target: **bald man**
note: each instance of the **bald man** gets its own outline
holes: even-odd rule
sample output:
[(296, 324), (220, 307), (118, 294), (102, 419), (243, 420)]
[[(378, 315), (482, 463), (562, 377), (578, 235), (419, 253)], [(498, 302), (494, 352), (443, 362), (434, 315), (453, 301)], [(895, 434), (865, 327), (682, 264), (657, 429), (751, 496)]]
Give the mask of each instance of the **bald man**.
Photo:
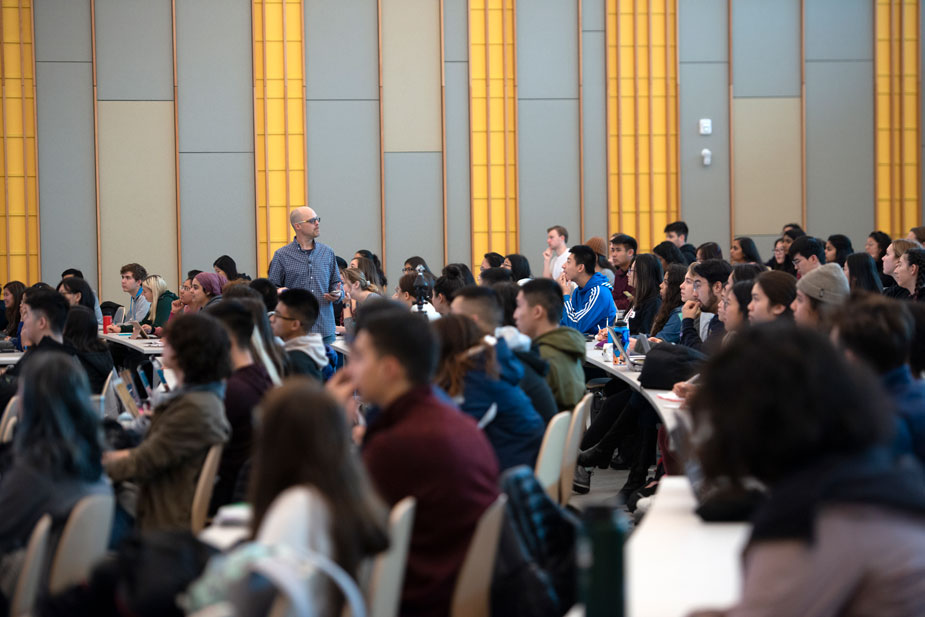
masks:
[(320, 308), (319, 316), (310, 332), (321, 334), (325, 343), (333, 343), (335, 336), (335, 326), (332, 304), (342, 297), (342, 285), (333, 250), (328, 246), (316, 240), (320, 233), (320, 225), (321, 219), (314, 210), (308, 207), (299, 207), (290, 212), (290, 223), (294, 230), (295, 236), (292, 242), (276, 251), (269, 266), (268, 279), (279, 287), (304, 289), (309, 291), (317, 298)]

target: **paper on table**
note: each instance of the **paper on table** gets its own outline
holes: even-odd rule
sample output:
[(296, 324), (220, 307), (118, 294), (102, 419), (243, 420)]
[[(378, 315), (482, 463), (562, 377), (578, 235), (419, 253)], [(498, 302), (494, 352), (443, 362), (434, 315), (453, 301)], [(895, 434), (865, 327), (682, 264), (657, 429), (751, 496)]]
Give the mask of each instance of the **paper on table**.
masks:
[(671, 402), (679, 403), (683, 403), (685, 399), (684, 399), (669, 391), (670, 392), (661, 393), (657, 394), (658, 398)]

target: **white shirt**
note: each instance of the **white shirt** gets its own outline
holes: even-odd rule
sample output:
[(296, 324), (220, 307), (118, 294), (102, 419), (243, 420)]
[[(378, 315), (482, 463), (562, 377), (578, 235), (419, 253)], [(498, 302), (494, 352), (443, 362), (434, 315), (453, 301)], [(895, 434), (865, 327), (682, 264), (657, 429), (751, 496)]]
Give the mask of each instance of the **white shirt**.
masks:
[(553, 279), (557, 281), (562, 273), (562, 270), (567, 260), (569, 253), (569, 249), (566, 247), (560, 255), (554, 256), (550, 259), (550, 272)]

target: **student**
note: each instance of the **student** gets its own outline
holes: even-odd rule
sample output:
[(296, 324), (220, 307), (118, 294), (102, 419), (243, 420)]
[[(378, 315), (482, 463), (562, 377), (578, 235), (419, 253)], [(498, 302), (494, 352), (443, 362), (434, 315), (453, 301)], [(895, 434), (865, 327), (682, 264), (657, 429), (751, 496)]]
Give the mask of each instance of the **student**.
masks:
[(89, 285), (84, 279), (76, 277), (69, 277), (61, 280), (56, 290), (63, 295), (68, 301), (69, 306), (83, 306), (92, 311), (95, 304), (93, 293)]
[[(890, 243), (883, 255), (882, 264), (882, 268), (884, 273), (892, 277), (897, 266), (902, 256), (908, 251), (914, 248), (922, 248), (917, 242), (902, 239), (898, 239)], [(884, 295), (898, 299), (909, 299), (909, 293), (902, 285), (895, 284), (883, 290)]]
[[(843, 269), (848, 280), (851, 291), (863, 291), (880, 294), (886, 292), (882, 287), (882, 283), (873, 258), (867, 253), (862, 252), (849, 255), (845, 262)], [(908, 293), (904, 289), (904, 293)]]
[(750, 324), (772, 321), (779, 319), (793, 320), (793, 312), (791, 307), (796, 297), (796, 280), (788, 274), (776, 271), (764, 272), (756, 279), (752, 291), (752, 299), (748, 306)]
[(893, 275), (898, 285), (908, 291), (910, 300), (925, 301), (925, 249), (915, 248), (903, 254), (894, 270)]
[(454, 313), (437, 320), (433, 325), (440, 347), (435, 383), (457, 402), (461, 411), (477, 421), (491, 444), (498, 461), (500, 472), (518, 465), (534, 466), (543, 437), (545, 423), (519, 385), (524, 370), (501, 341), (495, 347), (485, 342), (481, 328), (467, 315)]
[(854, 296), (833, 318), (833, 338), (846, 352), (848, 359), (867, 364), (880, 378), (881, 386), (890, 398), (897, 413), (897, 429), (893, 444), (894, 454), (913, 453), (921, 463), (925, 463), (925, 383), (913, 376), (909, 364), (915, 325), (906, 303), (874, 295)]
[(362, 449), (363, 460), (377, 490), (390, 506), (409, 495), (418, 500), (398, 614), (428, 617), (442, 617), (448, 614), (453, 590), (475, 526), (486, 508), (497, 499), (498, 465), (490, 443), (474, 420), (438, 399), (430, 384), (436, 367), (438, 348), (433, 332), (417, 316), (384, 307), (360, 321), (347, 370), (338, 372), (327, 385), (341, 404), (350, 403), (357, 388), (364, 401), (382, 409), (366, 428)]
[(511, 270), (513, 280), (521, 286), (528, 281), (533, 279), (528, 259), (523, 255), (514, 253), (506, 256), (502, 266), (507, 269)]
[(213, 269), (215, 273), (225, 277), (228, 282), (242, 279), (249, 280), (249, 278), (246, 274), (238, 272), (235, 260), (227, 255), (222, 255), (213, 262)]
[(583, 366), (586, 350), (585, 339), (576, 329), (559, 325), (559, 317), (563, 311), (563, 296), (560, 287), (549, 279), (537, 279), (524, 285), (518, 295), (514, 318), (519, 330), (531, 339), (540, 356), (550, 364), (546, 379), (560, 410), (573, 409), (584, 395), (585, 381)]
[(660, 286), (663, 279), (663, 274), (658, 258), (651, 254), (642, 254), (637, 256), (628, 273), (628, 284), (634, 288), (633, 304), (625, 316), (631, 334), (649, 334), (653, 321), (661, 305)]
[(77, 357), (86, 372), (92, 394), (105, 394), (103, 388), (114, 367), (113, 358), (108, 346), (104, 340), (99, 337), (97, 324), (93, 311), (84, 306), (72, 306), (68, 311), (63, 333), (63, 342), (74, 349)]
[[(94, 292), (92, 292), (93, 298), (93, 309), (98, 325), (103, 325), (103, 317), (98, 298), (98, 295)], [(74, 268), (68, 268), (62, 272), (61, 279), (72, 277), (82, 278), (86, 280), (81, 270)]]
[(688, 243), (688, 227), (684, 221), (675, 221), (665, 226), (664, 231), (667, 241), (671, 242), (677, 246), (689, 264), (696, 260), (696, 250), (693, 245)]
[(658, 289), (661, 299), (661, 306), (653, 321), (651, 329), (652, 333), (650, 339), (654, 342), (661, 342), (676, 343), (680, 342), (680, 336), (682, 320), (681, 311), (683, 303), (681, 297), (681, 286), (687, 273), (687, 267), (681, 264), (670, 264)]
[(918, 226), (910, 229), (907, 235), (906, 239), (911, 241), (915, 241), (920, 244), (925, 245), (925, 226)]
[(763, 264), (756, 245), (750, 237), (738, 237), (733, 240), (730, 249), (730, 262), (733, 265), (746, 264)]
[(444, 268), (440, 277), (435, 280), (433, 294), (433, 305), (436, 311), (441, 315), (449, 314), (454, 295), (458, 291), (467, 286), (464, 274), (460, 268), (454, 264), (449, 264)]
[(696, 254), (696, 261), (704, 261), (710, 259), (717, 259), (722, 260), (723, 258), (722, 251), (718, 244), (714, 242), (706, 242), (697, 247)]
[(344, 283), (345, 304), (344, 313), (344, 326), (337, 326), (335, 331), (341, 334), (348, 332), (352, 333), (353, 322), (356, 312), (368, 299), (381, 297), (377, 286), (369, 281), (360, 269), (351, 267), (341, 271), (341, 277)]
[(691, 403), (695, 434), (703, 435), (696, 448), (705, 478), (742, 487), (753, 478), (768, 487), (768, 498), (758, 506), (745, 550), (742, 595), (735, 607), (713, 615), (768, 617), (775, 615), (876, 615), (880, 617), (906, 617), (921, 614), (925, 584), (925, 479), (919, 466), (896, 463), (885, 448), (890, 420), (878, 396), (879, 389), (873, 379), (843, 360), (823, 334), (770, 323), (743, 331), (735, 340), (710, 361), (701, 374), (701, 386)]
[(56, 352), (50, 352), (36, 358), (23, 373), (20, 414), (12, 449), (12, 457), (0, 481), (0, 509), (4, 513), (0, 523), (0, 577), (3, 581), (1, 602), (5, 605), (12, 596), (24, 554), (34, 527), (43, 515), (50, 514), (52, 518), (53, 547), (65, 524), (71, 511), (80, 499), (92, 495), (111, 495), (112, 488), (102, 475), (102, 447), (98, 413), (90, 404), (90, 389), (85, 375), (70, 357)]
[[(451, 309), (453, 314), (465, 315), (473, 320), (484, 336), (494, 337), (498, 341), (491, 346), (498, 365), (512, 374), (518, 371), (523, 373), (518, 383), (545, 424), (560, 410), (546, 380), (550, 365), (531, 346), (531, 337), (521, 333), (514, 327), (503, 324), (503, 304), (496, 289), (480, 286), (467, 286), (455, 293)], [(507, 283), (513, 290), (515, 299), (520, 287), (512, 283)], [(500, 284), (495, 286), (502, 289), (504, 285)]]
[(289, 363), (290, 375), (304, 375), (312, 377), (320, 381), (322, 377), (321, 370), (329, 364), (325, 349), (325, 345), (320, 333), (312, 332), (312, 326), (318, 317), (319, 306), (314, 294), (305, 289), (293, 288), (280, 292), (276, 310), (270, 313), (270, 322), (274, 335), (282, 340)]
[(480, 266), (480, 271), (484, 271), (493, 268), (500, 268), (504, 261), (504, 256), (496, 252), (489, 252), (484, 254), (482, 262)]
[[(373, 489), (367, 473), (350, 440), (350, 432), (343, 408), (314, 381), (303, 378), (289, 378), (284, 385), (269, 393), (261, 404), (250, 483), (250, 502), (254, 508), (250, 527), (255, 538), (266, 543), (291, 543), (293, 531), (306, 538), (307, 548), (321, 553), (334, 561), (352, 577), (358, 579), (362, 562), (388, 549), (388, 511)], [(294, 530), (284, 511), (276, 510), (277, 520), (267, 516), (274, 501), (289, 490), (298, 487), (309, 489), (308, 518), (302, 521), (303, 528)], [(341, 594), (316, 594), (315, 599), (322, 603), (319, 614), (341, 615)]]
[(224, 387), (222, 383), (231, 373), (228, 336), (220, 323), (206, 314), (180, 315), (171, 320), (165, 331), (162, 361), (165, 367), (173, 370), (178, 385), (171, 396), (154, 408), (150, 426), (143, 441), (136, 448), (106, 452), (103, 456), (104, 469), (114, 482), (132, 480), (139, 485), (136, 520), (138, 530), (188, 530), (191, 522), (192, 504), (197, 480), (208, 452), (213, 445), (226, 443), (230, 435), (230, 427), (225, 417), (222, 396)]
[[(724, 333), (724, 326), (716, 314), (723, 289), (729, 277), (731, 266), (718, 258), (692, 264), (691, 269), (692, 298), (682, 308), (681, 344), (692, 349), (699, 350), (710, 349), (719, 343)], [(706, 327), (701, 323), (699, 330), (695, 327), (694, 318), (702, 317), (702, 313), (712, 315)], [(705, 330), (705, 336), (700, 333)]]
[(846, 261), (848, 256), (854, 252), (851, 241), (847, 236), (840, 234), (835, 234), (828, 237), (825, 246), (825, 263), (838, 263), (839, 266), (843, 267)]
[(267, 312), (275, 310), (278, 300), (278, 289), (269, 279), (263, 278), (258, 278), (253, 280), (249, 283), (249, 287), (257, 291), (260, 295), (265, 306)]
[(5, 310), (7, 325), (3, 333), (3, 339), (11, 341), (18, 351), (22, 351), (20, 336), (22, 328), (21, 315), (21, 305), (24, 292), (26, 288), (24, 284), (19, 281), (12, 281), (3, 286), (2, 298)]
[(543, 253), (544, 264), (542, 276), (556, 280), (560, 278), (566, 261), (568, 257), (569, 249), (567, 245), (568, 237), (568, 232), (564, 226), (557, 225), (547, 229), (547, 248)]
[(222, 275), (208, 272), (201, 272), (194, 277), (191, 282), (191, 301), (190, 306), (196, 307), (200, 310), (221, 301), (222, 289), (228, 282)]
[[(384, 291), (378, 271), (374, 262), (371, 260), (362, 256), (354, 256), (350, 263), (349, 267), (354, 268), (360, 271), (369, 285), (371, 290), (380, 295)], [(342, 273), (348, 268), (342, 268), (340, 273)]]
[(796, 223), (787, 223), (782, 228), (782, 234), (785, 234), (790, 231), (795, 231), (805, 235), (805, 233), (803, 229), (800, 224)]
[(729, 340), (749, 325), (748, 310), (754, 283), (753, 279), (737, 282), (724, 291), (723, 308), (720, 314), (726, 334), (723, 339), (723, 345), (728, 344)]
[(387, 289), (387, 279), (382, 269), (380, 258), (369, 250), (365, 249), (360, 249), (355, 253), (354, 257), (362, 257), (370, 260), (372, 263), (378, 275), (378, 285), (382, 291), (383, 290)]
[[(616, 313), (610, 286), (602, 275), (595, 272), (596, 257), (592, 249), (582, 244), (571, 248), (561, 276), (558, 280), (564, 299), (564, 308), (561, 324), (572, 327), (585, 334), (595, 334), (601, 329), (614, 322)], [(573, 292), (569, 283), (574, 283), (578, 286)]]
[(502, 267), (493, 267), (481, 271), (479, 277), (479, 285), (490, 286), (501, 283), (513, 282), (512, 273), (511, 271)]
[(789, 238), (785, 237), (781, 237), (775, 241), (772, 258), (764, 264), (771, 270), (783, 271), (794, 276), (797, 274), (792, 262), (788, 255), (788, 249), (792, 241), (788, 242)]
[(136, 263), (130, 263), (125, 265), (120, 269), (121, 283), (122, 290), (130, 296), (129, 306), (125, 308), (123, 323), (143, 320), (148, 313), (150, 308), (150, 303), (143, 297), (143, 293), (141, 287), (142, 282), (147, 278), (147, 272), (144, 267)]
[[(430, 320), (438, 319), (440, 315), (431, 303), (434, 280), (432, 275), (426, 270), (422, 276), (424, 287), (417, 291), (415, 287), (419, 275), (416, 273), (411, 273), (405, 274), (399, 279), (399, 283), (392, 297), (408, 307), (412, 312), (421, 313), (426, 316)], [(416, 293), (422, 292), (424, 301), (422, 305), (418, 305)]]
[(424, 268), (424, 272), (430, 274), (431, 272), (425, 260), (419, 256), (412, 256), (405, 261), (402, 270), (402, 275), (411, 274), (416, 274), (418, 266), (422, 266)]
[[(148, 315), (140, 322), (142, 330), (148, 334), (155, 333), (169, 321), (173, 307), (173, 303), (179, 297), (171, 292), (165, 280), (160, 275), (149, 275), (142, 284), (143, 297), (150, 303), (150, 309)], [(129, 325), (120, 327), (122, 332), (131, 332), (133, 328)]]
[(798, 277), (804, 276), (813, 270), (825, 263), (825, 250), (824, 245), (819, 239), (809, 236), (801, 236), (794, 241), (788, 251), (788, 255), (792, 262)]
[(796, 284), (796, 296), (791, 305), (795, 322), (802, 326), (827, 330), (833, 314), (842, 306), (849, 296), (850, 290), (849, 283), (841, 267), (836, 263), (829, 263), (815, 269), (799, 279)]
[(627, 234), (614, 234), (610, 240), (610, 261), (614, 267), (613, 298), (617, 310), (626, 312), (632, 304), (635, 290), (628, 282), (628, 273), (635, 259), (637, 248), (637, 241)]
[(225, 415), (231, 429), (231, 434), (228, 442), (223, 450), (218, 472), (218, 479), (213, 490), (210, 509), (213, 513), (221, 506), (232, 502), (234, 491), (240, 471), (250, 456), (253, 444), (253, 413), (264, 394), (274, 385), (262, 364), (255, 362), (251, 349), (251, 341), (254, 329), (253, 318), (250, 311), (239, 301), (227, 299), (207, 309), (207, 313), (221, 323), (229, 337), (231, 372), (225, 383), (224, 405)]
[(662, 267), (663, 271), (667, 272), (669, 266), (673, 264), (687, 265), (687, 261), (674, 244), (668, 241), (663, 241), (653, 248), (652, 253), (658, 257)]
[(615, 275), (615, 269), (609, 258), (608, 244), (602, 237), (594, 236), (586, 240), (585, 245), (589, 246), (595, 252), (597, 260), (596, 263), (596, 271), (604, 275), (608, 282), (613, 286)]
[(881, 279), (882, 285), (885, 289), (895, 284), (895, 282), (889, 273), (883, 271), (883, 258), (892, 240), (889, 235), (881, 231), (872, 231), (869, 235), (865, 244), (865, 251), (875, 260)]

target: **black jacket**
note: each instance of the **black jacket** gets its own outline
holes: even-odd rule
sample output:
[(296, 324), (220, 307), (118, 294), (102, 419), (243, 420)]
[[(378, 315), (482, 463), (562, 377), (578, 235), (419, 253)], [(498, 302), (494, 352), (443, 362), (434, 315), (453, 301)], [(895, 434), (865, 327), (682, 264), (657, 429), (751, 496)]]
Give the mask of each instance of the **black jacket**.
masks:
[(559, 410), (552, 392), (545, 378), (549, 370), (549, 364), (533, 349), (514, 352), (515, 357), (522, 363), (524, 370), (524, 375), (519, 384), (521, 388), (531, 401), (534, 408), (546, 424)]
[(686, 318), (682, 320), (681, 333), (681, 344), (692, 349), (708, 353), (716, 349), (719, 345), (725, 332), (724, 324), (720, 321), (718, 315), (714, 315), (708, 325), (708, 331), (706, 340), (701, 339), (697, 328), (694, 327), (694, 320), (690, 318)]

